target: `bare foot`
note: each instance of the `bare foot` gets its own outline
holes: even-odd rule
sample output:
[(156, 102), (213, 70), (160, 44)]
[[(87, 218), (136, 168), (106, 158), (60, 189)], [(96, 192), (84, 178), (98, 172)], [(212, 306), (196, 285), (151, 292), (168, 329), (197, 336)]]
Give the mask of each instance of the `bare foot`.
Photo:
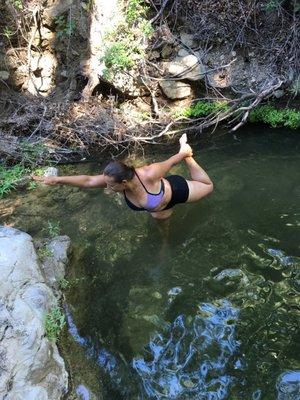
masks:
[(181, 153), (185, 153), (186, 155), (186, 157), (192, 157), (193, 155), (193, 151), (190, 145), (188, 144), (187, 143), (187, 135), (185, 134), (183, 134), (179, 140), (180, 145), (180, 149), (179, 152)]

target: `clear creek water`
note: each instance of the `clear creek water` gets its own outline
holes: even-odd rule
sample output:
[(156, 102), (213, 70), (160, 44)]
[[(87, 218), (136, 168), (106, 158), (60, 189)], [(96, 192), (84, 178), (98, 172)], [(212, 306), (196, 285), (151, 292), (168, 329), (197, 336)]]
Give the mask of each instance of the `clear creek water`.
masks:
[[(48, 220), (61, 220), (62, 233), (70, 235), (73, 245), (73, 253), (67, 276), (66, 303), (67, 328), (61, 344), (72, 372), (72, 399), (135, 400), (222, 400), (261, 399), (300, 400), (300, 279), (299, 246), (300, 148), (299, 133), (248, 128), (235, 135), (193, 144), (196, 159), (208, 172), (216, 186), (212, 195), (195, 204), (177, 206), (169, 224), (160, 225), (145, 213), (134, 213), (125, 206), (121, 197), (109, 196), (100, 190), (84, 190), (68, 187), (44, 187), (15, 197), (16, 207), (12, 215), (4, 214), (2, 222), (12, 223), (34, 235), (39, 235)], [(65, 173), (97, 173), (101, 168), (101, 162), (82, 166), (65, 167)], [(149, 161), (162, 159), (172, 153), (152, 154), (149, 149)], [(184, 163), (172, 171), (189, 177)]]

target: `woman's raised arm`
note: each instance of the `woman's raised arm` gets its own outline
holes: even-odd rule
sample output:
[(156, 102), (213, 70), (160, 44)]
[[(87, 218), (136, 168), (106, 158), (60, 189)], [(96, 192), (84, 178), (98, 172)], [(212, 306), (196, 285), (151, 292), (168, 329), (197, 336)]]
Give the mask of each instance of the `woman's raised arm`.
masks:
[(151, 164), (144, 168), (145, 174), (151, 179), (158, 179), (166, 175), (173, 166), (177, 164), (183, 160), (187, 157), (192, 157), (193, 153), (192, 148), (186, 143), (187, 139), (186, 133), (180, 137), (179, 143), (180, 141), (180, 149), (178, 153), (166, 160), (161, 162)]

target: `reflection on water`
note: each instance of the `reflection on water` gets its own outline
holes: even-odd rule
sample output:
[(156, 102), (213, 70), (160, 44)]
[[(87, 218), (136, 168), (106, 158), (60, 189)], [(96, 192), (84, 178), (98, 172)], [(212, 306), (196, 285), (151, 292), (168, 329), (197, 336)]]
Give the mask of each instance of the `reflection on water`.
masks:
[(185, 318), (182, 314), (176, 318), (168, 332), (155, 334), (146, 348), (144, 357), (133, 359), (133, 366), (140, 378), (143, 396), (140, 398), (163, 399), (213, 399), (220, 400), (225, 399), (228, 394), (228, 388), (233, 379), (227, 371), (229, 362), (238, 346), (235, 336), (235, 322), (238, 316), (238, 312), (228, 301), (222, 301), (218, 306), (208, 303), (204, 303), (199, 306), (199, 313), (193, 318)]
[(278, 395), (277, 400), (299, 400), (300, 398), (300, 371), (290, 371), (283, 373), (278, 379), (276, 386), (277, 387)]
[[(238, 311), (227, 301), (222, 300), (217, 304), (203, 303), (199, 305), (197, 316), (186, 318), (182, 315), (178, 316), (167, 331), (156, 333), (145, 348), (143, 357), (133, 359), (132, 364), (127, 366), (127, 372), (122, 367), (122, 360), (103, 348), (98, 349), (87, 339), (80, 336), (69, 309), (65, 307), (69, 332), (78, 344), (85, 347), (87, 357), (93, 357), (110, 378), (112, 382), (124, 396), (130, 400), (135, 393), (138, 399), (174, 399), (178, 400), (191, 399), (223, 400), (227, 398), (229, 386), (236, 379), (228, 373), (229, 364), (232, 364), (231, 368), (241, 368), (241, 361), (236, 358), (233, 364), (233, 357), (239, 345), (236, 339), (235, 324), (238, 317)], [(76, 392), (85, 400), (89, 399), (88, 391), (83, 385), (79, 385)], [(131, 377), (130, 386), (125, 387), (124, 373), (133, 375), (135, 370), (136, 375)], [(132, 386), (135, 381), (136, 387)]]

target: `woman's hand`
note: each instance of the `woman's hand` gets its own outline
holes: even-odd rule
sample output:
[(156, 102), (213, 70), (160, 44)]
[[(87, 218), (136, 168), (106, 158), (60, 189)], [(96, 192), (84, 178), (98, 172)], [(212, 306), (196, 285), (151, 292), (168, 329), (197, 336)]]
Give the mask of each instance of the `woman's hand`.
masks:
[(57, 178), (56, 176), (52, 176), (42, 177), (44, 176), (31, 175), (32, 179), (35, 181), (43, 183), (47, 185), (55, 185), (57, 182)]

